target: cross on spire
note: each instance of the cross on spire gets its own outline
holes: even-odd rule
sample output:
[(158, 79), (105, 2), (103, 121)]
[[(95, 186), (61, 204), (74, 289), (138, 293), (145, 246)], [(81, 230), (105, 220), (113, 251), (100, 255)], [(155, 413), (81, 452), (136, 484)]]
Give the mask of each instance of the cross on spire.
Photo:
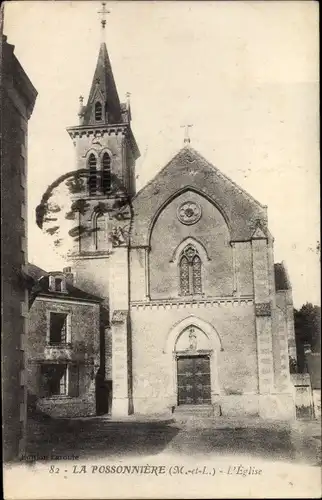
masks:
[(185, 125), (181, 125), (181, 128), (184, 128), (184, 144), (188, 144), (190, 143), (189, 130), (193, 125), (191, 124), (187, 124)]
[(106, 15), (110, 13), (111, 12), (107, 9), (106, 8), (106, 2), (102, 2), (102, 9), (98, 11), (98, 15), (99, 13), (101, 16), (101, 23), (102, 31), (104, 31), (106, 24)]

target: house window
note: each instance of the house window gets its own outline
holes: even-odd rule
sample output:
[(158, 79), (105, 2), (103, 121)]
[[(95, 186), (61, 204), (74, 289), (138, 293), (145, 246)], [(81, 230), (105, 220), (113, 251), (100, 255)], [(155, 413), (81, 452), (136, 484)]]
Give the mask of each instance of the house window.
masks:
[(104, 153), (102, 161), (102, 176), (101, 183), (102, 191), (104, 194), (108, 192), (111, 188), (111, 161), (110, 157), (108, 153)]
[(44, 392), (47, 397), (66, 395), (68, 394), (68, 364), (45, 364), (41, 366), (41, 372), (43, 383), (44, 388)]
[(56, 278), (55, 281), (55, 291), (61, 292), (62, 290), (62, 280), (63, 282), (62, 278)]
[(180, 295), (187, 295), (202, 294), (202, 265), (201, 260), (197, 251), (194, 246), (188, 245), (182, 252), (179, 259), (179, 269), (180, 291)]
[(64, 276), (55, 277), (57, 276), (49, 276), (49, 287), (51, 291), (56, 292), (64, 292), (66, 291), (66, 287), (65, 278)]
[(95, 120), (97, 121), (101, 121), (102, 119), (102, 106), (100, 102), (96, 102), (95, 105)]
[(89, 188), (89, 194), (91, 195), (96, 194), (97, 188), (97, 161), (95, 155), (91, 153), (88, 160), (89, 174), (89, 178), (88, 182)]
[(68, 314), (63, 313), (50, 312), (49, 339), (49, 344), (52, 345), (66, 344), (68, 341), (68, 324), (67, 326), (68, 318)]

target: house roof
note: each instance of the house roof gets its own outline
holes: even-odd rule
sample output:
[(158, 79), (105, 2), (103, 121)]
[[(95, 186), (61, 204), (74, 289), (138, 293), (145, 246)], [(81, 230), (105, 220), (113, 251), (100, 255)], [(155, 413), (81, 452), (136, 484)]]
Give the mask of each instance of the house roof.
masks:
[(38, 296), (48, 296), (57, 298), (62, 299), (74, 299), (86, 301), (99, 303), (103, 301), (102, 298), (84, 291), (79, 288), (74, 286), (67, 281), (66, 282), (66, 292), (52, 291), (49, 287), (49, 275), (57, 275), (58, 272), (52, 273), (45, 271), (34, 264), (28, 263), (28, 274), (34, 281), (34, 287), (32, 291), (36, 292)]

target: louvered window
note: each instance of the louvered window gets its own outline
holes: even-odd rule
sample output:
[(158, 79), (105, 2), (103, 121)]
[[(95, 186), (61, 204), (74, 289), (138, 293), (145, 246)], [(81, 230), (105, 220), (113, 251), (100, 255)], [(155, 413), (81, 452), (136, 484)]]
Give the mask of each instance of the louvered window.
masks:
[(96, 102), (95, 105), (95, 120), (97, 121), (101, 121), (102, 119), (102, 106), (100, 102)]
[(102, 191), (105, 195), (111, 188), (111, 159), (108, 153), (104, 153), (102, 161), (102, 176), (101, 183)]
[(89, 171), (89, 178), (88, 182), (89, 188), (89, 194), (92, 195), (96, 194), (97, 188), (97, 161), (95, 156), (92, 152), (89, 157), (88, 163)]

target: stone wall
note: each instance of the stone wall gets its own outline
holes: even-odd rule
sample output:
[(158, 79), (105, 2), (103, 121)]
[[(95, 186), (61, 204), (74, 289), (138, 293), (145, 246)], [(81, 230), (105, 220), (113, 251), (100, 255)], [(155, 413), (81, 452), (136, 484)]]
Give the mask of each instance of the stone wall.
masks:
[[(231, 412), (230, 408), (240, 408), (240, 413), (252, 413), (258, 411), (257, 397), (258, 389), (258, 380), (254, 306), (252, 301), (226, 301), (195, 304), (177, 303), (169, 301), (157, 301), (144, 305), (131, 305), (131, 321), (133, 345), (133, 392), (134, 412), (145, 413), (164, 411), (177, 405), (175, 365), (173, 354), (175, 338), (168, 344), (171, 332), (182, 321), (200, 327), (204, 332), (208, 327), (216, 361), (212, 365), (212, 380), (216, 380), (212, 388), (213, 402), (220, 401), (226, 415)], [(218, 347), (217, 335), (221, 343), (221, 348)], [(249, 406), (249, 400), (254, 399), (254, 404)], [(238, 406), (234, 404), (238, 398)]]
[(312, 387), (311, 389), (310, 375), (303, 373), (301, 374), (292, 374), (291, 379), (295, 389), (295, 396), (296, 416), (298, 419), (303, 418), (312, 418), (314, 413), (313, 404)]
[[(77, 416), (92, 415), (96, 413), (95, 402), (95, 379), (100, 363), (100, 305), (93, 303), (85, 303), (68, 300), (63, 301), (38, 297), (31, 308), (29, 316), (29, 336), (27, 349), (28, 361), (27, 370), (28, 374), (27, 383), (30, 394), (38, 399), (38, 408), (54, 416)], [(44, 397), (41, 379), (40, 367), (44, 362), (65, 363), (72, 369), (73, 376), (70, 380), (70, 386), (71, 392), (65, 396)], [(53, 347), (49, 346), (47, 342), (47, 337), (49, 314), (51, 312), (62, 312), (70, 315), (70, 329), (71, 341), (70, 345)]]
[[(196, 246), (202, 262), (202, 267), (204, 271), (202, 288), (205, 296), (228, 296), (233, 294), (233, 258), (228, 227), (222, 215), (216, 207), (206, 199), (195, 192), (187, 191), (177, 197), (169, 204), (163, 210), (156, 221), (151, 236), (151, 250), (149, 255), (150, 283), (150, 299), (161, 298), (178, 297), (180, 293), (178, 278), (178, 261), (179, 255), (176, 255), (176, 251), (181, 243), (191, 237), (201, 246)], [(202, 213), (199, 221), (192, 225), (182, 224), (178, 219), (177, 214), (180, 207), (184, 202), (191, 202), (199, 205)]]
[(109, 256), (103, 256), (99, 257), (94, 255), (86, 258), (73, 259), (70, 263), (74, 277), (74, 285), (89, 293), (96, 295), (103, 298), (105, 304), (108, 304), (109, 292), (109, 269), (110, 267)]
[(1, 128), (0, 132), (1, 148), (1, 225), (2, 314), (2, 368), (4, 460), (14, 460), (24, 452), (26, 424), (25, 350), (27, 328), (28, 295), (21, 272), (26, 272), (27, 256), (27, 163), (28, 121), (32, 112), (37, 93), (14, 54), (14, 46), (9, 44), (2, 32), (3, 20), (3, 4), (0, 11), (1, 106)]

